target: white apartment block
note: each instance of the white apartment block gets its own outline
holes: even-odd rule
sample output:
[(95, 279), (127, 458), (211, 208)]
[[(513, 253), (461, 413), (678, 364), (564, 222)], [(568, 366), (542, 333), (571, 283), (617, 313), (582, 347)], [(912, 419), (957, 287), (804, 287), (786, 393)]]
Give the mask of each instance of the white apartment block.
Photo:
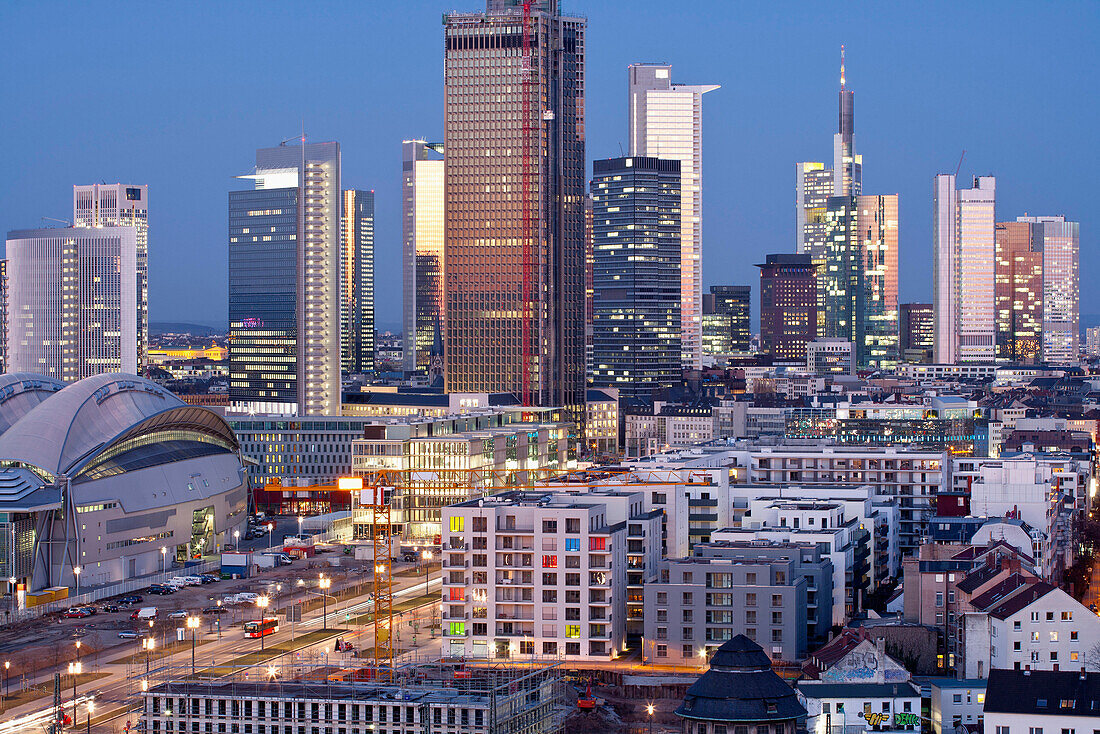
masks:
[(988, 459), (953, 459), (951, 486), (958, 490), (970, 489), (970, 514), (979, 517), (1011, 517), (1021, 520), (1042, 533), (1042, 539), (1035, 541), (1031, 553), (1042, 576), (1048, 579), (1059, 579), (1061, 571), (1073, 564), (1076, 556), (1072, 536), (1073, 517), (1087, 509), (1087, 494), (1091, 473), (1088, 463), (1063, 456), (1047, 457), (1027, 454), (1010, 458)]
[(823, 553), (831, 560), (833, 571), (833, 586), (832, 615), (833, 623), (841, 625), (862, 606), (862, 597), (870, 588), (870, 534), (855, 517), (846, 517), (842, 505), (831, 502), (777, 500), (758, 508), (759, 515), (750, 516), (745, 524), (738, 528), (727, 528), (714, 533), (712, 537), (714, 541), (766, 541), (803, 544), (807, 543), (822, 544)]
[(1058, 588), (1042, 582), (1022, 587), (998, 605), (983, 612), (965, 613), (963, 623), (964, 678), (987, 678), (993, 669), (1080, 671), (1085, 668), (1087, 655), (1100, 643), (1100, 617)]
[(640, 492), (576, 493), (547, 492), (507, 492), (443, 508), (443, 655), (482, 659), (516, 659), (551, 657), (566, 660), (613, 660), (624, 649), (627, 629), (628, 524), (645, 525), (655, 533), (660, 519), (644, 511), (644, 497)]

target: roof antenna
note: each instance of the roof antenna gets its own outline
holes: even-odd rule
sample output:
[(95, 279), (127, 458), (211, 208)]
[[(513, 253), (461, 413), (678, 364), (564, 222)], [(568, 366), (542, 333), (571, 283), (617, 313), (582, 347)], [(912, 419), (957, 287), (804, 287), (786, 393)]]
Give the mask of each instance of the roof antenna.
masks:
[(618, 144), (620, 151), (620, 157), (625, 157), (625, 154), (622, 147), (621, 141), (620, 140)]
[(845, 89), (846, 80), (845, 73), (845, 47), (842, 43), (841, 50), (841, 76), (840, 74), (841, 90), (844, 91)]

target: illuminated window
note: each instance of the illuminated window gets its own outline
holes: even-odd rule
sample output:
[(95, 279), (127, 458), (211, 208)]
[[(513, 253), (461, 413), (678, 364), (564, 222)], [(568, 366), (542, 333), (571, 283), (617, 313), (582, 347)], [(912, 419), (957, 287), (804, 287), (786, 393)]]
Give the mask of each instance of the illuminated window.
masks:
[(557, 568), (557, 555), (543, 555), (543, 568)]
[(449, 601), (464, 601), (465, 591), (465, 587), (449, 587)]
[(465, 622), (449, 622), (449, 635), (454, 636), (465, 636)]
[(597, 550), (602, 551), (606, 550), (606, 537), (590, 537), (590, 550)]
[(464, 517), (459, 516), (455, 517), (450, 517), (450, 530), (453, 532), (460, 532), (464, 531)]
[(565, 632), (567, 638), (579, 638), (580, 634), (580, 625), (566, 625), (566, 634)]

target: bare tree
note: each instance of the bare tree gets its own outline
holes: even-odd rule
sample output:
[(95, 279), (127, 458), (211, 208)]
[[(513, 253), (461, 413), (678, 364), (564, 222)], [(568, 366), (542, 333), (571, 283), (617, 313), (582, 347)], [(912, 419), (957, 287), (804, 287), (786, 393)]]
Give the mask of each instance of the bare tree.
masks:
[(1097, 642), (1084, 654), (1084, 662), (1086, 670), (1093, 672), (1100, 672), (1100, 642)]

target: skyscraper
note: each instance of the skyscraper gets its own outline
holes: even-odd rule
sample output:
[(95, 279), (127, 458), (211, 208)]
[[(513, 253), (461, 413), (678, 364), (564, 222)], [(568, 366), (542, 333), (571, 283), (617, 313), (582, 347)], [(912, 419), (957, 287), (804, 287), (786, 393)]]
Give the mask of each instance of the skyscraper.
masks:
[(35, 372), (68, 382), (106, 372), (135, 373), (139, 370), (137, 232), (136, 226), (99, 226), (9, 231), (6, 247), (7, 370), (13, 372)]
[(749, 352), (751, 336), (751, 286), (714, 285), (710, 287), (710, 293), (703, 294), (703, 324), (704, 352), (711, 355)]
[(1067, 221), (1064, 216), (1031, 217), (1018, 217), (1017, 221), (1031, 224), (1035, 244), (1033, 248), (1042, 252), (1042, 361), (1054, 364), (1071, 364), (1077, 362), (1080, 350), (1079, 319), (1079, 223)]
[(594, 385), (619, 388), (620, 396), (648, 398), (657, 387), (670, 386), (680, 380), (680, 311), (678, 279), (680, 260), (680, 161), (643, 157), (628, 157), (594, 161), (591, 191), (593, 201), (594, 303), (592, 377)]
[(817, 337), (817, 290), (818, 286), (817, 267), (808, 254), (769, 254), (764, 263), (756, 266), (760, 268), (760, 310), (761, 318), (760, 351), (779, 359), (805, 360), (807, 353), (806, 345)]
[(932, 359), (934, 347), (934, 320), (932, 303), (904, 303), (899, 305), (899, 359), (907, 362), (916, 363), (928, 362)]
[(443, 267), (444, 245), (444, 164), (442, 143), (429, 143), (422, 140), (407, 140), (402, 143), (403, 324), (403, 367), (405, 371), (426, 370), (430, 365), (430, 353), (437, 336), (436, 331), (444, 322)]
[(841, 46), (841, 86), (839, 94), (839, 117), (838, 132), (834, 135), (833, 180), (835, 196), (859, 196), (862, 192), (862, 157), (855, 153), (854, 136), (854, 92), (846, 88), (846, 78), (844, 47)]
[(147, 365), (148, 343), (148, 187), (143, 185), (115, 184), (75, 185), (73, 195), (73, 227), (110, 227), (131, 226), (135, 228), (136, 246), (136, 282), (137, 292), (136, 309), (137, 362), (139, 371)]
[(854, 361), (859, 368), (892, 368), (898, 360), (898, 195), (881, 195), (835, 196), (828, 199), (826, 216), (829, 229), (825, 261), (825, 336), (851, 341)]
[(933, 245), (934, 267), (935, 361), (939, 363), (992, 362), (995, 356), (995, 177), (975, 177), (972, 189), (957, 189), (954, 174), (939, 174), (935, 180)]
[(1032, 361), (1040, 358), (1042, 342), (1043, 298), (1043, 253), (1033, 249), (1032, 223), (1027, 222), (1002, 222), (995, 225), (995, 247), (996, 255), (995, 280), (996, 334), (996, 359), (1012, 361)]
[(828, 198), (834, 195), (833, 171), (824, 167), (822, 162), (801, 162), (796, 164), (796, 253), (809, 255), (823, 263), (828, 229), (826, 218), (826, 210)]
[(306, 415), (338, 415), (341, 401), (340, 248), (341, 193), (339, 143), (300, 143), (256, 150), (256, 172), (238, 177), (254, 181), (255, 189), (229, 192), (229, 248), (230, 400), (258, 411)]
[(342, 371), (349, 375), (373, 371), (375, 364), (374, 245), (374, 191), (348, 189), (343, 191), (340, 225), (341, 271), (341, 297), (340, 302)]
[(445, 14), (445, 242), (444, 249), (446, 390), (453, 392), (514, 392), (524, 403), (563, 406), (578, 425), (584, 422), (584, 212), (585, 174), (584, 105), (585, 19), (560, 15), (557, 0), (540, 0), (527, 6), (517, 0), (489, 0), (486, 12)]
[(685, 367), (700, 368), (702, 358), (702, 288), (701, 265), (702, 239), (702, 94), (718, 89), (720, 85), (696, 85), (674, 84), (671, 80), (671, 65), (634, 64), (629, 67), (628, 141), (630, 155), (678, 159), (681, 165), (681, 338), (682, 360)]

